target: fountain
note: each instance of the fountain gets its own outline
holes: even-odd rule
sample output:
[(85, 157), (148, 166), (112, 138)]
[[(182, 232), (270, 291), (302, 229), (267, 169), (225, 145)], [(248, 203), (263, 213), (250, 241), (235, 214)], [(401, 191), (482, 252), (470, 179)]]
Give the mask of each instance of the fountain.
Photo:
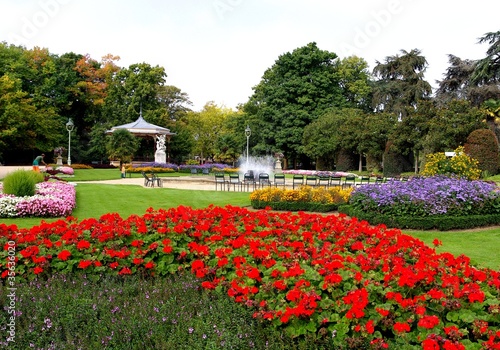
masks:
[(274, 168), (275, 160), (273, 156), (254, 157), (252, 156), (248, 157), (248, 162), (246, 157), (241, 156), (238, 160), (239, 168), (239, 172), (243, 175), (247, 173), (253, 173), (255, 180), (258, 180), (259, 173), (267, 173), (271, 179), (274, 172)]

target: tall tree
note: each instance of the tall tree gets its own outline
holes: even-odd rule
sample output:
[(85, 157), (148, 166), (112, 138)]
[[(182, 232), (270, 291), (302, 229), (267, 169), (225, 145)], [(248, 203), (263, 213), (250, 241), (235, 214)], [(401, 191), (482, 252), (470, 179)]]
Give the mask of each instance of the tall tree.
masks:
[(471, 76), (475, 68), (475, 61), (466, 59), (464, 60), (456, 56), (450, 54), (448, 57), (450, 66), (448, 67), (443, 79), (436, 82), (440, 85), (436, 91), (436, 100), (438, 105), (442, 106), (454, 99), (459, 99), (470, 100), (473, 87), (471, 80)]
[[(345, 62), (343, 72), (339, 75), (339, 65), (336, 53), (320, 50), (313, 41), (305, 46), (279, 56), (272, 67), (266, 70), (259, 84), (254, 87), (254, 93), (250, 100), (256, 111), (256, 118), (259, 124), (258, 132), (256, 136), (259, 140), (257, 149), (267, 149), (271, 145), (284, 154), (287, 162), (291, 160), (296, 161), (304, 156), (302, 145), (303, 128), (332, 108), (352, 107), (361, 98), (358, 94), (364, 90), (357, 87), (355, 83), (349, 80), (355, 74), (347, 75), (349, 67), (354, 72), (363, 72), (363, 66), (354, 60)], [(345, 86), (349, 85), (350, 89), (345, 95), (341, 83), (342, 78)], [(253, 108), (246, 106), (247, 111)], [(367, 78), (363, 75), (360, 79)]]
[(165, 85), (166, 74), (164, 68), (157, 66), (153, 67), (146, 63), (132, 64), (126, 69), (122, 69), (114, 75), (112, 80), (109, 85), (107, 94), (103, 108), (103, 113), (104, 119), (114, 125), (135, 121), (138, 117), (141, 106), (142, 106), (144, 117), (147, 121), (162, 126), (159, 122), (166, 113), (165, 107), (160, 104), (158, 96), (159, 86)]
[(370, 73), (368, 70), (368, 64), (364, 59), (354, 56), (350, 56), (337, 62), (337, 75), (339, 78), (339, 85), (347, 102), (349, 107), (365, 110), (367, 112), (371, 110), (371, 98), (372, 88), (370, 82)]
[(478, 41), (480, 43), (488, 43), (490, 46), (486, 52), (487, 56), (477, 62), (475, 71), (471, 79), (477, 84), (500, 83), (500, 31), (496, 32), (489, 32), (483, 35)]
[(405, 118), (411, 109), (415, 109), (419, 100), (430, 98), (432, 91), (431, 85), (424, 78), (424, 74), (428, 65), (425, 57), (421, 55), (421, 51), (415, 48), (409, 52), (401, 49), (401, 56), (396, 55), (387, 57), (384, 63), (378, 62), (373, 71), (374, 76), (379, 79), (375, 83), (373, 89), (373, 106), (376, 110), (396, 113), (401, 119)]
[(200, 112), (189, 112), (186, 117), (187, 126), (194, 140), (194, 146), (193, 151), (203, 159), (213, 159), (217, 153), (216, 145), (217, 145), (219, 139), (225, 134), (226, 128), (226, 122), (233, 111), (227, 108), (218, 106), (213, 102), (208, 102)]

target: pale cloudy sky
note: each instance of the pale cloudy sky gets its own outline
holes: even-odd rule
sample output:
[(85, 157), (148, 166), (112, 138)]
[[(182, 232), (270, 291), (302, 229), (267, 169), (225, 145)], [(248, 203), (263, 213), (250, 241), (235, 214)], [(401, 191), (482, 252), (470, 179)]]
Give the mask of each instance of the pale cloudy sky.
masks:
[(405, 50), (420, 49), (429, 62), (426, 78), (433, 86), (436, 79), (440, 79), (448, 66), (448, 53), (467, 59), (483, 58), (489, 45), (477, 43), (477, 39), (486, 33), (500, 30), (498, 16), (500, 5), (498, 0), (465, 1), (433, 0), (195, 0), (0, 0), (0, 41), (32, 48), (36, 46), (48, 48), (51, 53), (60, 54), (71, 52), (86, 54), (97, 60), (109, 53), (120, 56), (119, 65), (124, 67), (143, 62), (164, 67), (168, 76), (167, 84), (176, 86), (189, 95), (195, 110), (199, 110), (209, 101), (231, 108), (247, 101), (252, 92), (252, 87), (258, 84), (265, 70), (271, 67), (280, 55), (315, 41), (320, 49), (332, 52), (343, 58), (354, 54), (365, 59), (372, 70), (376, 62)]

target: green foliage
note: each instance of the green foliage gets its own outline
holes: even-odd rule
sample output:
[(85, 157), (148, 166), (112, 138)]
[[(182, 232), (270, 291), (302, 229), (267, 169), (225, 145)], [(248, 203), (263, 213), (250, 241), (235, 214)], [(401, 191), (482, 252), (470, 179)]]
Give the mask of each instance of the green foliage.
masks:
[(452, 175), (460, 177), (464, 177), (470, 180), (474, 180), (479, 179), (481, 172), (478, 161), (465, 154), (464, 147), (460, 146), (455, 151), (455, 156), (451, 157), (447, 157), (444, 152), (431, 154), (427, 155), (424, 168), (420, 174), (424, 176), (445, 175)]
[(454, 149), (464, 143), (469, 134), (475, 130), (487, 127), (484, 121), (485, 117), (485, 112), (477, 108), (472, 106), (470, 102), (462, 100), (453, 100), (448, 102), (440, 108), (430, 111), (423, 116), (427, 119), (427, 124), (428, 132), (422, 143), (427, 152), (441, 152), (447, 149)]
[(33, 196), (35, 193), (35, 187), (36, 183), (43, 181), (43, 175), (30, 170), (31, 171), (22, 170), (18, 170), (8, 174), (3, 181), (3, 194), (10, 194), (14, 195), (18, 197), (29, 196)]
[(499, 147), (497, 139), (494, 133), (489, 129), (479, 129), (472, 132), (467, 139), (467, 142), (464, 146), (464, 152), (474, 159), (478, 160), (478, 166), (481, 171), (486, 172), (491, 175), (494, 175), (498, 173), (499, 165)]
[[(217, 144), (225, 143), (221, 139), (223, 136), (228, 121), (234, 112), (230, 109), (224, 107), (220, 107), (212, 102), (208, 102), (200, 112), (191, 112), (187, 113), (186, 118), (187, 129), (189, 130), (190, 138), (194, 140), (193, 148), (193, 152), (203, 158), (212, 158), (219, 153), (217, 150)], [(234, 140), (230, 140), (230, 145), (226, 144), (228, 153), (234, 157), (235, 155), (235, 146), (232, 144)]]
[(111, 135), (106, 145), (107, 153), (110, 159), (116, 159), (120, 160), (120, 163), (127, 162), (131, 162), (133, 156), (138, 149), (139, 145), (139, 140), (131, 134), (128, 130), (124, 129), (118, 129)]

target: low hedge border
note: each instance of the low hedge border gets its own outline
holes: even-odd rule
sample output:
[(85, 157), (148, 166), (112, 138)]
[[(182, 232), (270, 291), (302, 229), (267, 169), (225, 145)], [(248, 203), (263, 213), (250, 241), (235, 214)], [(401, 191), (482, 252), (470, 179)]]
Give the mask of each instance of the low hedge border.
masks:
[(350, 205), (341, 205), (338, 209), (339, 212), (368, 222), (373, 225), (384, 224), (388, 227), (404, 229), (427, 230), (431, 230), (436, 229), (441, 231), (458, 230), (496, 225), (500, 225), (500, 214), (477, 215), (461, 216), (451, 216), (439, 215), (425, 217), (403, 216), (397, 217), (384, 215), (379, 213), (367, 212), (355, 209)]
[(323, 213), (337, 210), (339, 205), (332, 203), (326, 204), (314, 202), (287, 202), (283, 201), (277, 202), (271, 202), (251, 200), (251, 204), (254, 209), (263, 209), (269, 207), (273, 210), (296, 211), (302, 211), (319, 212)]

